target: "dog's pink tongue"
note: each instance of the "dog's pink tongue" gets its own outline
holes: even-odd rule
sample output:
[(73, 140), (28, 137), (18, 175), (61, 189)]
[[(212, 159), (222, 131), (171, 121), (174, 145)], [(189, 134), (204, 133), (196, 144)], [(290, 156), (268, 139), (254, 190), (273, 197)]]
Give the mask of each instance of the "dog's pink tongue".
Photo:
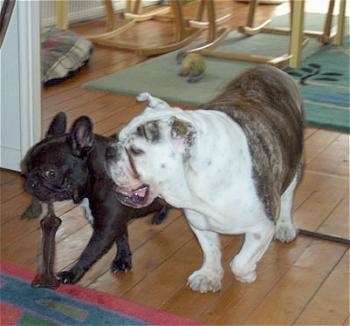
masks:
[(140, 188), (134, 191), (134, 194), (138, 196), (139, 197), (144, 198), (146, 196), (147, 188), (148, 187), (144, 187)]
[(126, 190), (126, 189), (121, 187), (117, 187), (116, 190), (119, 193), (125, 196), (131, 197), (133, 195), (133, 191)]
[(136, 196), (140, 198), (144, 198), (146, 196), (147, 192), (147, 186), (144, 186), (132, 191), (126, 189), (122, 187), (118, 187), (117, 186), (116, 191), (125, 196), (130, 197)]

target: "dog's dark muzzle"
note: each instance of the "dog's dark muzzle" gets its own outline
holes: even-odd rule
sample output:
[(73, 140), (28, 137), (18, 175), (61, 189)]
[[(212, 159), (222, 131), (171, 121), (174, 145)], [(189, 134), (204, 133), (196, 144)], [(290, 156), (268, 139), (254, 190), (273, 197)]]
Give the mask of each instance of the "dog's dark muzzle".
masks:
[(68, 200), (72, 199), (73, 191), (68, 187), (58, 188), (50, 184), (47, 184), (38, 178), (34, 176), (25, 176), (26, 179), (24, 187), (25, 191), (30, 194), (34, 196), (41, 201), (47, 201), (52, 200), (59, 201)]

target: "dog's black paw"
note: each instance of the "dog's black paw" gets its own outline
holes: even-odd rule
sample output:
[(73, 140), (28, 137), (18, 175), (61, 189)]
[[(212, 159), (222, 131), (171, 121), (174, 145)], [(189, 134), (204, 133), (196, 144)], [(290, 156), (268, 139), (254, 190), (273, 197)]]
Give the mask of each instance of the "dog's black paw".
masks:
[(75, 271), (72, 269), (73, 270), (66, 271), (62, 271), (57, 274), (58, 279), (64, 284), (74, 284), (78, 282), (82, 277), (84, 274), (84, 273), (80, 271), (80, 272)]
[(165, 206), (161, 209), (161, 210), (154, 214), (153, 218), (152, 219), (152, 224), (158, 225), (162, 223), (166, 217), (168, 213), (169, 208)]
[(111, 265), (111, 271), (112, 273), (127, 272), (131, 270), (132, 266), (132, 262), (131, 255), (130, 256), (122, 257), (114, 259)]

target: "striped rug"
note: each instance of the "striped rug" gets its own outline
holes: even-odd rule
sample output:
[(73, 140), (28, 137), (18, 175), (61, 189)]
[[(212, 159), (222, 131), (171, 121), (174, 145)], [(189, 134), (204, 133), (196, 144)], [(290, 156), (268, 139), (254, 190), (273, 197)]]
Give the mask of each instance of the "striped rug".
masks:
[(0, 325), (6, 326), (15, 325), (51, 326), (58, 325), (79, 325), (90, 326), (94, 325), (98, 326), (105, 325), (117, 326), (122, 325), (199, 325), (199, 323), (158, 310), (130, 302), (112, 295), (92, 290), (77, 286), (67, 285), (60, 286), (57, 290), (53, 290), (40, 288), (32, 288), (30, 284), (35, 274), (8, 263), (1, 263), (0, 279), (1, 299), (0, 314), (1, 316)]

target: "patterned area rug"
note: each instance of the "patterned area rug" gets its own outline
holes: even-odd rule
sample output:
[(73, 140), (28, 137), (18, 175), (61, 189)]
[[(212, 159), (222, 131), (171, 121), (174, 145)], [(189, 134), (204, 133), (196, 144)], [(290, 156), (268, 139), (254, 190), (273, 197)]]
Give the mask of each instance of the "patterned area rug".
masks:
[(133, 303), (108, 294), (76, 286), (62, 285), (57, 290), (41, 289), (35, 289), (31, 287), (30, 283), (33, 278), (34, 274), (7, 263), (1, 263), (0, 283), (1, 289), (1, 325), (5, 326), (14, 325), (28, 325), (43, 326), (66, 325), (137, 325), (200, 325), (190, 320), (172, 315), (165, 312)]
[(306, 112), (306, 122), (313, 125), (331, 128), (349, 132), (350, 130), (349, 83), (350, 36), (346, 37), (343, 46), (328, 45), (323, 48), (303, 61), (302, 66), (298, 69), (285, 68), (284, 70), (290, 74), (298, 83), (303, 96)]
[[(142, 92), (146, 91), (165, 100), (196, 105), (205, 104), (217, 96), (234, 77), (255, 64), (241, 61), (225, 60), (205, 57), (207, 69), (205, 77), (197, 83), (187, 83), (186, 79), (177, 75), (179, 67), (176, 63), (176, 51), (147, 61), (114, 74), (97, 79), (87, 83), (83, 87), (131, 95), (136, 95)], [(299, 84), (305, 100), (306, 122), (313, 125), (332, 128), (338, 130), (349, 131), (349, 44), (347, 39), (343, 47), (323, 46), (314, 39), (310, 39), (303, 51), (304, 60), (302, 70), (293, 72), (293, 76), (297, 79), (303, 78), (303, 83)], [(287, 52), (289, 44), (288, 36), (261, 33), (251, 37), (246, 37), (236, 32), (232, 32), (220, 45), (219, 49), (223, 51), (232, 51), (262, 55), (278, 56)], [(317, 14), (307, 14), (305, 21), (305, 29), (312, 30), (322, 30), (325, 15)], [(281, 16), (273, 19), (271, 25), (283, 27), (289, 26), (288, 16)]]

